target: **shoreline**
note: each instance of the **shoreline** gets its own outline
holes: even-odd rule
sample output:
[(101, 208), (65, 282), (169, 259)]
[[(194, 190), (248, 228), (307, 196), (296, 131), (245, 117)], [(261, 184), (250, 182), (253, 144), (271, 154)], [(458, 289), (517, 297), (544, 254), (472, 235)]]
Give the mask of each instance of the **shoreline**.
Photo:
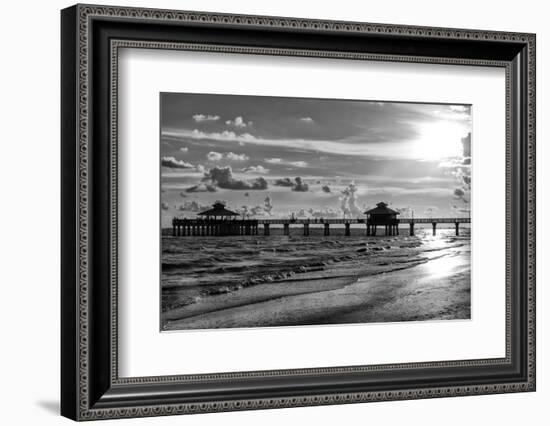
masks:
[(423, 252), (402, 262), (401, 266), (388, 271), (382, 263), (376, 263), (367, 257), (353, 269), (348, 265), (332, 265), (321, 271), (308, 272), (306, 276), (294, 276), (290, 279), (286, 279), (244, 287), (236, 291), (201, 298), (192, 303), (162, 313), (162, 330), (265, 327), (276, 326), (408, 321), (434, 319), (470, 319), (470, 252), (458, 246), (426, 248)]

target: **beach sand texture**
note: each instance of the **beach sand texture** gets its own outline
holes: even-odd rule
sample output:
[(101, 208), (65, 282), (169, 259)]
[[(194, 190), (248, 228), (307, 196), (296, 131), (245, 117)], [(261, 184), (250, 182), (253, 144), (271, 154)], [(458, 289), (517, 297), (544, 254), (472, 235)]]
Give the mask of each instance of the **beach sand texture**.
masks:
[(411, 321), (470, 319), (470, 229), (465, 227), (457, 238), (453, 229), (439, 229), (435, 237), (431, 235), (431, 229), (418, 229), (416, 236), (366, 237), (355, 229), (351, 237), (336, 234), (326, 237), (314, 231), (310, 237), (302, 237), (296, 232), (289, 237), (280, 235), (247, 237), (203, 237), (175, 238), (164, 235), (162, 241), (161, 330), (231, 328)]

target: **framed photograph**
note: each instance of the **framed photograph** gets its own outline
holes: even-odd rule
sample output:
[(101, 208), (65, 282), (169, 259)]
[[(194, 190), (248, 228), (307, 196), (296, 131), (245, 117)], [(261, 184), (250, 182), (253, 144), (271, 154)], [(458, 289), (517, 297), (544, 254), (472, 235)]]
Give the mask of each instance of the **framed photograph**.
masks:
[(514, 392), (535, 391), (535, 35), (502, 32), (84, 5), (76, 5), (61, 11), (62, 85), (62, 370), (61, 412), (74, 421)]

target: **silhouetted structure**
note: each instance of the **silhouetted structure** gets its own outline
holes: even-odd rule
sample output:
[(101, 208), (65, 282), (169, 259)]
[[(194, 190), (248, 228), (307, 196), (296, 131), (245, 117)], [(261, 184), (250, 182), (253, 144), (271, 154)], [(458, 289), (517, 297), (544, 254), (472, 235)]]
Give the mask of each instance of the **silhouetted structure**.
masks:
[(213, 203), (213, 208), (197, 214), (200, 216), (205, 216), (209, 219), (213, 218), (215, 220), (218, 218), (222, 219), (226, 217), (232, 217), (239, 216), (239, 214), (229, 210), (225, 208), (224, 204), (220, 202)]
[(367, 218), (332, 218), (328, 219), (320, 218), (305, 218), (299, 219), (293, 216), (289, 218), (280, 218), (238, 219), (239, 214), (227, 209), (223, 203), (217, 201), (211, 209), (198, 213), (198, 219), (172, 218), (173, 236), (219, 236), (258, 235), (258, 227), (263, 225), (263, 235), (270, 236), (272, 226), (283, 226), (283, 235), (290, 236), (290, 226), (303, 226), (303, 236), (310, 236), (310, 226), (324, 226), (324, 236), (330, 236), (330, 225), (344, 225), (344, 236), (351, 236), (351, 226), (357, 224), (366, 224), (366, 236), (375, 236), (377, 232), (377, 226), (385, 226), (385, 236), (399, 235), (399, 225), (409, 225), (409, 235), (415, 236), (415, 224), (431, 224), (434, 237), (436, 233), (436, 224), (455, 224), (455, 235), (459, 236), (459, 224), (470, 223), (470, 218), (397, 218), (398, 212), (390, 208), (383, 202), (378, 203), (376, 208), (366, 211)]
[(258, 221), (247, 219), (237, 220), (238, 213), (228, 210), (222, 202), (216, 202), (211, 209), (202, 212), (197, 215), (202, 217), (195, 219), (187, 219), (173, 218), (172, 222), (173, 230), (173, 236), (224, 236), (247, 235), (258, 235)]
[(399, 235), (399, 230), (398, 226), (399, 222), (397, 218), (398, 212), (387, 207), (387, 204), (383, 202), (378, 202), (376, 207), (365, 212), (367, 216), (366, 227), (367, 225), (367, 236), (376, 235), (377, 231), (377, 226), (385, 226), (385, 235)]

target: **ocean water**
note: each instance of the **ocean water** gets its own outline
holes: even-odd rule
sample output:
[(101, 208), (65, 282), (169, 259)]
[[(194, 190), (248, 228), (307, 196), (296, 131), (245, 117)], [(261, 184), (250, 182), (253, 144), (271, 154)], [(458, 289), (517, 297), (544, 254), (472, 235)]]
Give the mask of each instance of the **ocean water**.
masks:
[[(212, 328), (339, 323), (363, 321), (367, 312), (376, 312), (377, 307), (373, 305), (374, 295), (383, 303), (397, 303), (400, 292), (410, 299), (412, 293), (403, 293), (409, 284), (406, 277), (415, 275), (418, 288), (425, 288), (427, 282), (434, 282), (426, 296), (460, 301), (446, 303), (444, 308), (424, 314), (417, 309), (410, 315), (411, 308), (396, 308), (407, 312), (395, 312), (390, 319), (448, 319), (469, 317), (469, 295), (470, 227), (460, 227), (460, 236), (455, 236), (454, 228), (438, 228), (436, 236), (432, 236), (432, 228), (416, 226), (416, 236), (408, 236), (408, 229), (401, 229), (401, 235), (366, 237), (364, 228), (352, 228), (351, 236), (345, 237), (343, 228), (331, 228), (331, 236), (323, 236), (323, 228), (310, 227), (310, 236), (302, 237), (302, 227), (291, 228), (290, 236), (283, 236), (281, 228), (271, 228), (271, 236), (177, 237), (162, 235), (161, 282), (162, 308), (161, 329)], [(341, 290), (357, 283), (362, 285), (355, 299), (339, 297)], [(342, 303), (355, 306), (358, 299), (364, 302), (359, 312), (342, 314)], [(322, 315), (307, 306), (313, 295), (326, 312), (335, 312)], [(368, 321), (384, 321), (385, 313), (376, 317), (368, 316)], [(382, 290), (373, 290), (382, 278), (385, 282)], [(321, 298), (331, 296), (339, 302), (326, 302)], [(461, 296), (453, 297), (459, 288)]]

